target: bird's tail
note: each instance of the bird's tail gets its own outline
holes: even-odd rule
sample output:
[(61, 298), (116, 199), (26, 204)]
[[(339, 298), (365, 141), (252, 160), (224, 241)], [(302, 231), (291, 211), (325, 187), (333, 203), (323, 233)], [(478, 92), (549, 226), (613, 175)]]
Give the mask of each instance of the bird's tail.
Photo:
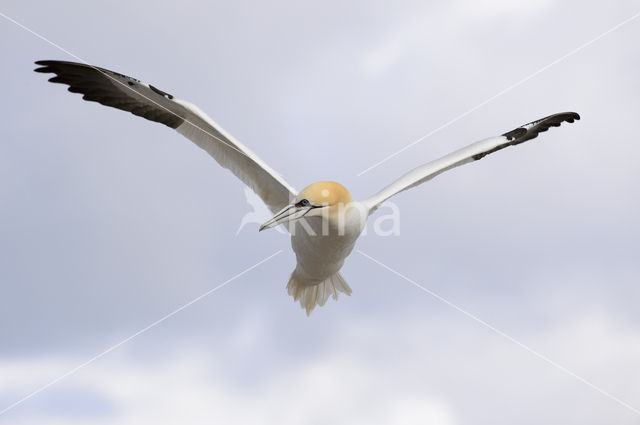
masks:
[(308, 316), (317, 305), (322, 306), (326, 303), (330, 295), (337, 300), (340, 292), (351, 295), (352, 291), (349, 286), (339, 272), (317, 284), (306, 284), (296, 277), (293, 273), (287, 285), (287, 291), (294, 299), (294, 301), (300, 301), (301, 307), (306, 310)]

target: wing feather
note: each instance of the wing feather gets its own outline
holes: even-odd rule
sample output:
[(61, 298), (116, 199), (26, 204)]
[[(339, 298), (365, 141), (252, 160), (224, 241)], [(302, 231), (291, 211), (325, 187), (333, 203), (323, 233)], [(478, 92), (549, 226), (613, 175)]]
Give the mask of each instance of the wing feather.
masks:
[(134, 78), (109, 70), (85, 64), (61, 61), (46, 60), (35, 62), (41, 67), (35, 68), (35, 72), (56, 74), (48, 81), (68, 85), (68, 91), (82, 94), (84, 100), (97, 102), (103, 105), (123, 110), (152, 121), (164, 124), (182, 134), (208, 153), (221, 165), (229, 170), (258, 194), (272, 211), (276, 212), (283, 208), (297, 192), (255, 154), (227, 133), (201, 110), (191, 103), (177, 99), (170, 94)]
[(421, 184), (448, 170), (467, 163), (479, 160), (488, 155), (502, 149), (519, 144), (537, 137), (539, 133), (547, 131), (550, 127), (558, 127), (564, 122), (572, 123), (581, 118), (576, 112), (564, 112), (551, 115), (524, 125), (497, 137), (489, 138), (475, 143), (410, 171), (373, 196), (363, 201), (369, 208), (371, 213), (381, 205), (385, 200), (398, 193)]

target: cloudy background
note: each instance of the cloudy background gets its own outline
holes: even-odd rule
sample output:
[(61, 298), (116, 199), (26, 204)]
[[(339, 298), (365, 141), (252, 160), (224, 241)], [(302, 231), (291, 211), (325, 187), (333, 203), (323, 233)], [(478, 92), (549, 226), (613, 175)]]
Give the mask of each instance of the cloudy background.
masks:
[[(341, 181), (359, 198), (368, 196), (410, 168), (469, 143), (554, 112), (578, 110), (583, 120), (545, 133), (540, 139), (455, 170), (393, 199), (401, 211), (400, 236), (383, 238), (369, 231), (357, 248), (640, 410), (640, 266), (638, 248), (640, 236), (640, 148), (636, 130), (640, 103), (640, 18), (630, 22), (360, 177), (361, 171), (640, 12), (639, 2), (528, 1), (346, 2), (65, 1), (45, 2), (4, 0), (0, 11), (88, 62), (134, 76), (200, 106), (299, 189), (320, 178)], [(34, 59), (75, 59), (0, 16), (2, 67), (0, 170), (0, 411), (189, 301), (282, 249), (281, 254), (1, 415), (1, 424), (441, 424), (640, 424), (640, 416), (354, 251), (342, 271), (355, 292), (306, 316), (283, 289), (295, 262), (286, 236), (274, 231), (259, 233), (252, 223), (235, 236), (242, 216), (250, 210), (241, 183), (198, 148), (165, 127), (81, 99), (32, 72)]]

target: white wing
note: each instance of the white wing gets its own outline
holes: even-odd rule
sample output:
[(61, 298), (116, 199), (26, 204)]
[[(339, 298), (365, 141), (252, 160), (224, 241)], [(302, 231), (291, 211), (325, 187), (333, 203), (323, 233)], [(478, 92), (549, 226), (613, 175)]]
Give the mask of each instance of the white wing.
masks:
[(70, 92), (83, 94), (83, 99), (127, 111), (150, 120), (164, 124), (174, 129), (210, 154), (219, 164), (228, 169), (247, 185), (254, 190), (274, 213), (286, 206), (297, 192), (255, 154), (231, 136), (193, 104), (175, 98), (171, 95), (136, 79), (108, 70), (84, 64), (60, 61), (38, 61), (39, 68), (35, 69), (36, 72), (57, 74), (48, 81), (69, 85)]
[(524, 125), (500, 136), (486, 139), (475, 143), (445, 156), (439, 159), (418, 167), (407, 173), (391, 184), (373, 196), (365, 200), (364, 204), (373, 212), (380, 204), (395, 194), (421, 184), (448, 170), (461, 165), (478, 160), (489, 154), (510, 146), (519, 144), (534, 138), (540, 133), (546, 131), (551, 127), (558, 127), (564, 121), (571, 123), (581, 118), (576, 112), (565, 112), (555, 114)]

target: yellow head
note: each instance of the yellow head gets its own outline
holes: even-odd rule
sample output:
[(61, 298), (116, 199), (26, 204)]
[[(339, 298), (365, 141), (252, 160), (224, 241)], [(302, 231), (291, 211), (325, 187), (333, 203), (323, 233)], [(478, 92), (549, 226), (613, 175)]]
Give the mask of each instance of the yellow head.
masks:
[(337, 211), (342, 209), (353, 200), (347, 189), (339, 183), (328, 181), (321, 181), (312, 184), (303, 189), (298, 195), (292, 204), (288, 205), (280, 211), (271, 219), (262, 225), (260, 230), (268, 229), (282, 223), (290, 222), (306, 216), (308, 217), (322, 215), (328, 213), (329, 218)]
[(328, 181), (321, 181), (312, 184), (303, 189), (296, 198), (297, 202), (308, 200), (311, 205), (324, 207), (342, 204), (347, 204), (352, 201), (352, 197), (346, 188), (342, 185), (336, 182)]

